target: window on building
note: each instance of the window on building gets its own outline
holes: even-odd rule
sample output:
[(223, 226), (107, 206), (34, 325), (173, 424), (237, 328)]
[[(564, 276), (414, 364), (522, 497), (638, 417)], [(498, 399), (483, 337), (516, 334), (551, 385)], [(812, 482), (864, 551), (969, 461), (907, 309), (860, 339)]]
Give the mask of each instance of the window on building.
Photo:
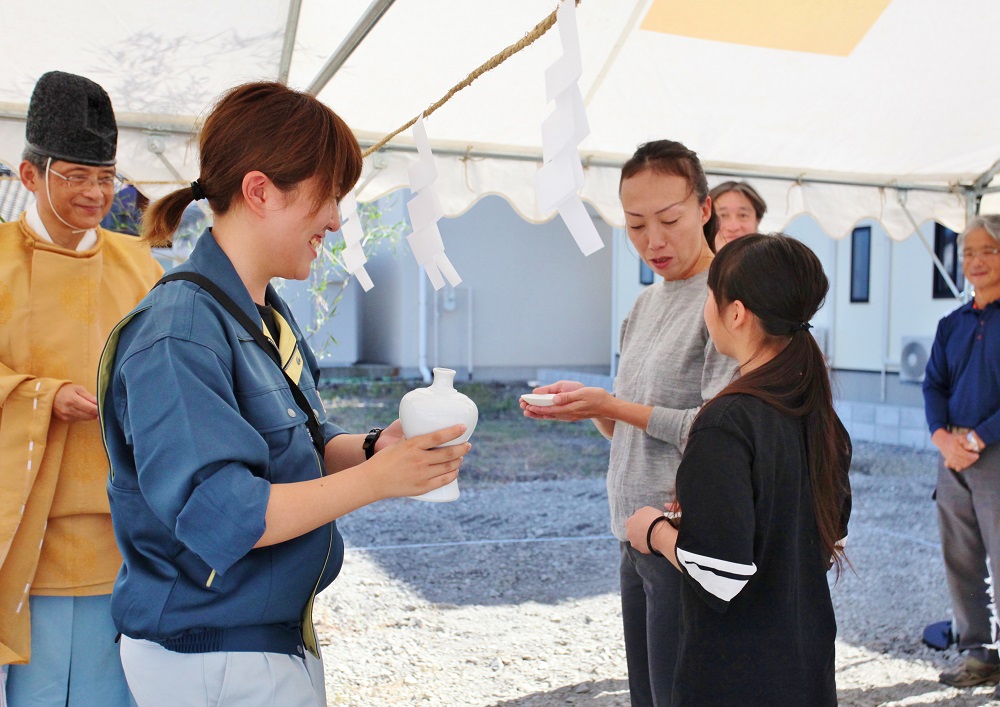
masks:
[[(935, 223), (934, 238), (934, 250), (937, 257), (960, 293), (964, 288), (964, 278), (959, 261), (958, 248), (958, 234), (954, 231), (939, 223)], [(932, 263), (933, 277), (933, 299), (953, 299), (955, 296), (946, 280), (936, 266)]]
[(866, 226), (855, 228), (852, 233), (851, 248), (851, 285), (850, 302), (855, 303), (869, 303), (870, 279), (871, 240), (871, 227)]

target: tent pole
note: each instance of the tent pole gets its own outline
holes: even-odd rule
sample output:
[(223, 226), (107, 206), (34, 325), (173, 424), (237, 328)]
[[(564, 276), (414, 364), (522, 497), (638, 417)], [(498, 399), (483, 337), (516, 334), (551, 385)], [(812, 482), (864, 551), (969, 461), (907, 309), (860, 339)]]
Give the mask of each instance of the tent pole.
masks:
[(885, 404), (887, 397), (887, 365), (894, 362), (889, 357), (891, 345), (890, 327), (891, 323), (892, 293), (891, 283), (892, 279), (894, 242), (886, 232), (885, 237), (885, 273), (883, 281), (882, 294), (883, 303), (882, 312), (882, 329), (881, 336), (882, 340), (881, 385), (880, 401)]
[(610, 341), (610, 355), (609, 374), (612, 380), (617, 375), (616, 359), (619, 329), (617, 320), (619, 303), (619, 276), (618, 269), (621, 258), (622, 240), (625, 236), (624, 229), (617, 227), (612, 227), (611, 233), (612, 243), (612, 259), (611, 272), (612, 276), (611, 287), (612, 300), (611, 304)]
[(319, 94), (379, 21), (395, 0), (374, 0), (331, 56), (321, 70), (305, 89), (306, 93), (315, 96)]
[(972, 186), (973, 191), (978, 195), (982, 193), (997, 174), (1000, 173), (1000, 159), (998, 159), (991, 167), (976, 179)]
[(287, 84), (297, 30), (298, 26), (302, 0), (290, 0), (281, 57), (278, 72), (277, 81), (281, 83)]
[(947, 271), (919, 226), (905, 205), (904, 192), (900, 191), (897, 196), (898, 203), (931, 257), (936, 268), (945, 281), (955, 298), (961, 301), (962, 297), (950, 275)]
[(432, 375), (428, 365), (428, 332), (427, 311), (428, 307), (427, 288), (427, 276), (422, 267), (417, 264), (418, 292), (418, 369), (424, 383), (431, 383)]
[[(961, 186), (941, 185), (873, 180), (856, 180), (845, 178), (818, 176), (811, 176), (801, 173), (767, 173), (732, 168), (716, 167), (706, 164), (705, 169), (706, 175), (794, 182), (877, 188), (938, 193), (954, 193), (963, 189)], [(436, 144), (432, 140), (431, 147), (436, 156), (453, 156), (524, 161), (541, 163), (543, 161), (541, 153), (506, 151), (495, 149), (477, 149), (473, 146), (458, 147)], [(618, 159), (594, 156), (581, 152), (581, 159), (587, 167), (606, 167), (620, 169), (626, 158)], [(389, 144), (382, 147), (376, 154), (386, 151), (415, 152), (416, 146), (405, 144)], [(366, 149), (375, 144), (375, 139), (359, 139), (362, 149)]]
[[(707, 175), (752, 179), (762, 179), (794, 182), (880, 188), (936, 193), (966, 192), (971, 188), (967, 185), (939, 185), (910, 182), (896, 182), (875, 179), (866, 180), (820, 176), (809, 176), (803, 173), (764, 173), (746, 169), (713, 167), (709, 164), (704, 167)], [(138, 119), (136, 114), (123, 113), (116, 116), (119, 129), (194, 136), (199, 133), (195, 124), (166, 119), (162, 121)], [(534, 153), (488, 149), (476, 149), (467, 145), (460, 148), (432, 143), (432, 149), (435, 155), (543, 162), (541, 153)], [(620, 169), (626, 158), (618, 159), (581, 153), (581, 157), (588, 166)], [(14, 106), (0, 102), (0, 120), (25, 121), (26, 106)], [(416, 152), (415, 146), (402, 144), (389, 144), (380, 149), (379, 153), (386, 151)], [(1000, 191), (1000, 186), (982, 187), (979, 193), (986, 194)], [(363, 149), (375, 144), (375, 140), (368, 137), (359, 140)], [(390, 4), (395, 0), (379, 0), (384, 4)]]
[(837, 332), (838, 292), (840, 288), (839, 277), (840, 266), (839, 261), (839, 245), (840, 241), (829, 238), (829, 252), (832, 265), (832, 275), (830, 279), (830, 291), (827, 300), (831, 307), (829, 333), (825, 352), (830, 368), (833, 369), (836, 362), (835, 356), (836, 350)]
[(147, 139), (147, 149), (151, 152), (156, 155), (173, 177), (181, 184), (187, 183), (184, 178), (170, 161), (165, 154), (165, 137), (158, 135), (150, 135)]
[(593, 97), (604, 81), (612, 65), (617, 58), (628, 37), (638, 26), (641, 18), (649, 4), (649, 0), (637, 0), (629, 17), (619, 37), (588, 90), (584, 100), (584, 106), (588, 107)]
[(1000, 158), (993, 165), (976, 179), (971, 186), (967, 195), (967, 214), (966, 223), (968, 224), (980, 211), (981, 200), (983, 195), (998, 190), (998, 187), (988, 187), (993, 179), (1000, 171)]

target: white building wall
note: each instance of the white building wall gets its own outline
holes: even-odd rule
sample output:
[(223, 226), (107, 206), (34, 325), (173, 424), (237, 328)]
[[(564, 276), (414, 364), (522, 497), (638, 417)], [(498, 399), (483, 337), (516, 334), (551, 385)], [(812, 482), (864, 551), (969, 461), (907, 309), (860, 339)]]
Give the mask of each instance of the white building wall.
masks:
[[(872, 243), (870, 281), (870, 300), (866, 303), (850, 303), (851, 238), (845, 238), (837, 242), (837, 290), (833, 366), (841, 370), (882, 371), (883, 359), (889, 371), (897, 371), (902, 337), (907, 336), (934, 336), (938, 320), (960, 304), (956, 299), (933, 299), (933, 262), (923, 243), (915, 234), (903, 242), (892, 241), (877, 222), (866, 221), (858, 224), (872, 226)], [(933, 244), (933, 223), (924, 223), (921, 228), (929, 243)]]
[[(526, 376), (532, 368), (575, 369), (584, 372), (609, 372), (617, 354), (619, 326), (644, 286), (639, 283), (639, 258), (623, 230), (614, 230), (596, 220), (607, 247), (588, 257), (582, 256), (559, 219), (543, 224), (525, 223), (501, 197), (486, 197), (461, 217), (442, 220), (440, 227), (448, 255), (465, 281), (456, 291), (447, 286), (437, 294), (428, 286), (428, 366), (443, 365), (465, 371), (471, 362), (477, 378), (514, 378)], [(859, 222), (872, 227), (869, 302), (850, 303), (851, 239), (832, 240), (809, 216), (800, 216), (786, 227), (786, 232), (809, 246), (820, 259), (832, 285), (825, 304), (813, 319), (816, 332), (827, 331), (827, 351), (833, 368), (848, 371), (882, 372), (883, 361), (890, 372), (897, 370), (901, 341), (904, 336), (933, 336), (938, 320), (959, 304), (953, 299), (935, 300), (932, 295), (932, 260), (916, 235), (903, 242), (892, 241), (876, 221)], [(377, 286), (372, 292), (358, 294), (358, 357), (362, 362), (385, 363), (400, 368), (404, 375), (415, 375), (418, 359), (418, 298), (420, 278), (424, 278), (404, 241), (376, 256), (367, 267)], [(387, 222), (405, 220), (408, 192), (397, 192), (385, 209)], [(929, 242), (933, 244), (933, 223), (921, 227)]]
[[(361, 295), (360, 327), (361, 331), (360, 361), (364, 363), (380, 363), (398, 367), (406, 361), (415, 366), (416, 356), (416, 295), (416, 269), (406, 267), (403, 256), (408, 254), (404, 243), (392, 245), (386, 243), (368, 262), (365, 267), (375, 285), (373, 289)], [(404, 197), (408, 192), (397, 192), (379, 200), (385, 224), (408, 223)]]
[[(471, 361), (476, 377), (504, 379), (533, 378), (538, 367), (555, 366), (607, 370), (610, 364), (612, 230), (598, 218), (595, 223), (607, 247), (585, 258), (560, 220), (556, 219), (540, 225), (524, 222), (504, 199), (490, 196), (480, 201), (464, 215), (438, 222), (448, 257), (464, 280), (455, 291), (447, 285), (437, 294), (428, 283), (428, 366), (444, 365), (466, 373)], [(387, 247), (369, 262), (375, 288), (362, 297), (362, 357), (365, 362), (384, 363), (400, 368), (404, 375), (414, 375), (418, 365), (419, 278), (427, 278), (417, 266), (404, 240), (391, 252)], [(401, 213), (405, 214), (406, 191), (394, 195)], [(395, 211), (386, 214), (387, 221), (401, 215)]]
[(830, 360), (834, 368), (875, 371), (881, 369), (882, 354), (880, 346), (884, 309), (888, 294), (883, 286), (888, 254), (888, 239), (880, 228), (872, 222), (862, 221), (857, 226), (872, 225), (871, 250), (869, 264), (869, 302), (851, 302), (851, 236), (836, 241), (836, 274), (833, 329), (833, 341)]
[[(933, 278), (934, 266), (930, 255), (920, 238), (915, 235), (905, 241), (893, 243), (893, 265), (892, 278), (894, 295), (891, 304), (889, 338), (889, 358), (895, 368), (899, 361), (902, 338), (907, 337), (933, 337), (940, 319), (958, 307), (962, 303), (954, 298), (933, 299)], [(930, 222), (921, 225), (921, 232), (933, 248), (934, 238), (934, 224)]]
[(830, 238), (809, 215), (801, 215), (786, 226), (785, 233), (804, 243), (816, 254), (830, 283), (830, 289), (823, 305), (812, 320), (813, 332), (827, 356), (832, 356), (835, 343), (833, 335), (838, 298), (838, 273), (837, 242)]
[(324, 323), (311, 332), (312, 322), (316, 321), (321, 306), (309, 291), (309, 281), (283, 281), (280, 286), (280, 294), (286, 301), (322, 367), (352, 365), (358, 360), (360, 353), (360, 340), (359, 321), (361, 288), (353, 277), (345, 286), (339, 280), (327, 282), (328, 297), (331, 302), (343, 286), (343, 292), (332, 317), (328, 317)]

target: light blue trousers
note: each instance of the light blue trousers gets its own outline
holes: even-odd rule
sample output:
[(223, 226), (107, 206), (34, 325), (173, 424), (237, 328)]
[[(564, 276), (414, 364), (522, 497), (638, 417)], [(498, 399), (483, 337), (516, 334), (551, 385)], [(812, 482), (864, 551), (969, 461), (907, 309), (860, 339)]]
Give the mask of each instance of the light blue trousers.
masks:
[(307, 653), (305, 657), (263, 652), (219, 652), (184, 654), (171, 651), (153, 642), (123, 636), (121, 640), (121, 658), (128, 681), (139, 707), (326, 707), (325, 684), (322, 660)]
[(110, 595), (78, 597), (30, 596), (31, 626), (31, 653), (29, 665), (9, 665), (7, 684), (7, 699), (10, 707), (134, 707), (123, 672), (110, 611)]

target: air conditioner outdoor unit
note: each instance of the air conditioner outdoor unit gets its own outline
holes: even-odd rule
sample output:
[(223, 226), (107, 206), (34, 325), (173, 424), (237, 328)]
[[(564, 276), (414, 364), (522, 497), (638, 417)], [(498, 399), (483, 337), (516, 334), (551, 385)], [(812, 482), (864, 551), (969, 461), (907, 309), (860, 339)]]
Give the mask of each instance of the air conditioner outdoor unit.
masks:
[(923, 337), (907, 336), (902, 338), (900, 358), (900, 365), (899, 378), (900, 382), (922, 383), (925, 376), (925, 370), (928, 363), (933, 342), (933, 337)]

